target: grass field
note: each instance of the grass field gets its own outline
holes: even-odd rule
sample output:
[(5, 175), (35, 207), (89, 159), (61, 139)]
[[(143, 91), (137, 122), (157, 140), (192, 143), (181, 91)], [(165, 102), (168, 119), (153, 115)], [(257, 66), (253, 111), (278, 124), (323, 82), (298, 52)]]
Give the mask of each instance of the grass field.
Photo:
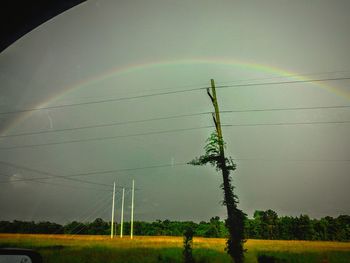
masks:
[[(107, 236), (94, 236), (78, 235), (74, 236), (66, 235), (39, 235), (17, 234), (0, 234), (0, 247), (19, 247), (32, 248), (40, 252), (44, 258), (44, 262), (53, 263), (64, 262), (66, 263), (95, 262), (182, 262), (182, 237), (136, 237), (132, 240), (127, 237), (120, 239), (118, 237), (112, 240)], [(286, 260), (282, 262), (291, 262), (295, 263), (299, 262), (346, 263), (350, 263), (350, 243), (342, 242), (290, 241), (254, 240), (249, 240), (244, 244), (248, 251), (246, 254), (246, 263), (257, 263), (257, 255), (263, 254), (270, 255)], [(196, 262), (231, 262), (224, 249), (225, 245), (225, 239), (207, 238), (194, 238), (194, 245), (193, 254)]]

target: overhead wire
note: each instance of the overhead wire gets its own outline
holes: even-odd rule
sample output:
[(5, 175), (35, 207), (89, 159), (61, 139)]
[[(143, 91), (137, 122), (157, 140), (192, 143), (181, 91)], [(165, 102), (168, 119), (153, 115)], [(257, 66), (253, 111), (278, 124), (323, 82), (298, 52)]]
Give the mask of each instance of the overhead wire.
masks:
[(279, 79), (298, 78), (304, 78), (307, 76), (317, 76), (334, 74), (347, 73), (349, 73), (350, 71), (350, 70), (342, 70), (340, 71), (336, 71), (314, 72), (298, 74), (290, 74), (282, 76), (273, 77), (255, 78), (245, 79), (241, 79), (230, 81), (215, 81), (217, 85), (227, 84), (234, 83), (244, 82), (251, 81), (259, 81), (268, 80)]
[[(108, 204), (104, 206), (99, 207), (101, 208), (96, 211), (95, 212), (96, 215), (98, 211), (99, 214), (102, 214), (106, 212), (108, 208), (109, 209), (110, 209), (108, 205)], [(71, 234), (71, 236), (72, 238), (77, 235), (82, 231), (88, 227), (88, 225), (87, 224), (83, 224), (79, 230), (80, 231), (78, 231), (73, 234)]]
[(232, 113), (251, 112), (255, 112), (274, 111), (287, 111), (306, 110), (326, 109), (335, 109), (350, 108), (350, 105), (337, 105), (333, 106), (324, 106), (304, 107), (298, 107), (278, 108), (262, 108), (258, 109), (254, 108), (250, 109), (246, 109), (238, 110), (240, 109), (234, 110), (223, 110), (219, 112), (222, 113)]
[[(98, 212), (99, 214), (103, 213), (102, 214), (108, 209), (110, 209), (110, 207), (108, 207), (113, 205), (110, 203), (108, 203), (104, 206), (102, 206), (97, 209), (82, 221), (83, 225), (84, 226), (79, 226), (78, 225), (78, 229), (81, 227), (81, 229), (73, 234), (72, 237), (73, 237), (78, 234), (83, 230), (87, 228), (89, 226), (86, 224), (84, 224), (85, 221), (89, 219)], [(118, 195), (115, 199), (115, 201), (121, 201), (121, 197), (119, 196), (118, 198)]]
[(28, 112), (43, 110), (52, 109), (58, 109), (62, 108), (79, 106), (86, 105), (105, 103), (112, 102), (127, 100), (137, 99), (142, 98), (157, 96), (173, 94), (180, 93), (195, 91), (202, 89), (203, 88), (191, 88), (193, 89), (188, 89), (173, 91), (164, 92), (148, 94), (133, 96), (126, 97), (112, 98), (107, 99), (76, 103), (57, 105), (43, 107), (27, 109), (16, 110), (12, 111), (0, 112), (0, 115), (5, 114), (14, 114)]
[[(151, 169), (166, 168), (181, 166), (187, 166), (189, 162), (179, 162), (181, 163), (167, 164), (155, 165), (139, 167), (124, 168), (120, 169), (116, 169), (97, 171), (91, 171), (74, 174), (66, 175), (61, 177), (67, 178), (83, 176), (98, 175), (114, 173), (126, 172), (130, 171), (143, 170)], [(345, 162), (350, 161), (350, 160), (344, 159), (337, 160), (337, 159), (330, 160), (324, 159), (298, 159), (294, 160), (290, 159), (280, 159), (275, 161), (306, 161), (321, 162), (325, 161), (334, 162)], [(258, 161), (262, 159), (257, 158), (233, 158), (233, 160), (242, 161)], [(32, 179), (19, 179), (11, 181), (14, 182), (27, 181)], [(39, 177), (41, 178), (36, 178), (41, 180), (50, 179), (50, 177)], [(0, 181), (0, 183), (9, 183), (6, 181)], [(130, 189), (131, 188), (124, 187), (126, 189)], [(272, 160), (270, 161), (274, 160), (276, 159), (270, 159)], [(120, 187), (118, 188), (124, 188)]]
[[(78, 223), (81, 223), (82, 225), (79, 224), (76, 226), (71, 230), (70, 231), (73, 236), (78, 234), (79, 233), (85, 228), (87, 227), (85, 223), (86, 223), (86, 221), (90, 219), (99, 212), (104, 211), (105, 211), (107, 207), (111, 205), (110, 202), (106, 202), (110, 199), (113, 199), (109, 196), (107, 196), (102, 199), (102, 197), (96, 206), (95, 204), (95, 208), (91, 209), (92, 211), (87, 214), (83, 219), (80, 219)], [(81, 230), (77, 231), (75, 231), (79, 229)]]
[[(72, 127), (58, 129), (54, 129), (38, 131), (25, 132), (12, 134), (0, 135), (0, 139), (3, 138), (24, 136), (44, 134), (60, 132), (72, 131), (90, 129), (94, 128), (111, 127), (137, 123), (143, 123), (156, 121), (188, 117), (204, 115), (211, 114), (211, 112), (207, 111), (209, 112), (204, 112), (185, 114), (168, 116), (151, 118), (146, 119), (116, 122), (104, 123), (88, 125), (84, 126)], [(276, 108), (250, 109), (224, 110), (219, 113), (237, 113), (252, 112), (275, 111), (286, 111), (305, 110), (328, 109), (333, 109), (350, 108), (350, 105), (336, 105), (332, 106), (325, 106), (303, 107)]]
[(187, 117), (203, 115), (212, 113), (210, 112), (201, 112), (199, 113), (185, 114), (169, 116), (152, 118), (140, 120), (136, 120), (117, 122), (106, 123), (89, 125), (85, 126), (66, 128), (50, 130), (37, 131), (20, 133), (16, 134), (12, 134), (0, 135), (0, 138), (14, 137), (32, 135), (60, 132), (71, 131), (87, 129), (93, 128), (110, 127), (124, 125), (128, 124), (141, 123), (163, 120), (173, 119)]
[(284, 81), (276, 82), (272, 82), (254, 83), (240, 84), (226, 85), (222, 85), (216, 86), (216, 89), (233, 88), (244, 87), (259, 86), (274, 85), (293, 84), (301, 83), (318, 82), (332, 81), (345, 80), (350, 80), (350, 77), (339, 77), (335, 78), (329, 78), (319, 79), (299, 80)]
[[(85, 176), (101, 174), (105, 174), (118, 173), (132, 171), (142, 170), (151, 169), (155, 169), (169, 167), (183, 166), (187, 165), (187, 162), (181, 162), (183, 163), (166, 164), (137, 167), (128, 168), (114, 169), (98, 171), (91, 171), (72, 174), (61, 176), (58, 177), (61, 178), (70, 178), (74, 177)], [(22, 179), (14, 180), (11, 182), (27, 181), (32, 179), (29, 178), (27, 179)], [(51, 179), (51, 177), (41, 177), (39, 178), (35, 178), (39, 180)], [(130, 187), (127, 187), (117, 186), (115, 187), (121, 188), (130, 189)], [(0, 183), (9, 183), (6, 181), (0, 181)]]
[(67, 144), (85, 142), (97, 141), (110, 140), (120, 138), (124, 138), (142, 136), (152, 135), (159, 134), (164, 134), (180, 132), (195, 130), (210, 128), (215, 127), (211, 125), (212, 126), (205, 126), (186, 128), (159, 131), (151, 132), (138, 133), (134, 134), (121, 135), (98, 137), (84, 139), (66, 140), (68, 141), (55, 142), (43, 143), (35, 144), (21, 145), (5, 147), (0, 147), (0, 150), (9, 150), (23, 148), (28, 148), (44, 146)]
[(233, 161), (271, 161), (276, 162), (274, 161), (283, 162), (350, 162), (350, 159), (290, 159), (272, 158), (233, 158)]
[(286, 122), (268, 123), (262, 123), (244, 124), (223, 124), (222, 127), (242, 127), (261, 126), (275, 126), (294, 125), (314, 125), (333, 124), (345, 124), (350, 123), (350, 120), (347, 120), (343, 121), (324, 121), (306, 122)]
[[(52, 109), (58, 109), (62, 108), (79, 106), (96, 104), (113, 102), (143, 98), (158, 96), (174, 94), (180, 93), (191, 92), (206, 89), (210, 87), (201, 87), (199, 88), (195, 88), (178, 90), (147, 94), (132, 96), (115, 98), (111, 98), (99, 100), (85, 102), (81, 102), (68, 104), (55, 105), (42, 107), (25, 109), (21, 109), (17, 110), (0, 112), (0, 115), (9, 114), (14, 114), (28, 112), (43, 110)], [(277, 85), (298, 83), (317, 82), (329, 81), (344, 80), (349, 80), (350, 77), (338, 77), (336, 78), (313, 79), (305, 80), (286, 81), (274, 82), (252, 83), (243, 84), (227, 85), (222, 85), (215, 87), (218, 89), (237, 87), (257, 86), (268, 85)]]
[[(110, 197), (111, 196), (103, 196), (99, 198), (96, 199), (98, 200), (96, 203), (91, 206), (90, 205), (88, 210), (87, 210), (79, 216), (76, 218), (80, 218), (78, 220), (82, 223), (86, 221), (88, 219), (92, 212), (96, 210), (99, 206), (107, 201)], [(50, 234), (50, 237), (58, 233), (61, 229), (65, 229), (63, 225), (53, 233)], [(77, 226), (73, 227), (74, 228), (69, 230), (72, 232), (74, 232), (77, 228), (81, 227), (78, 225)], [(94, 200), (96, 198), (95, 196)]]
[[(12, 167), (22, 170), (24, 170), (35, 173), (44, 175), (48, 176), (43, 179), (64, 179), (72, 181), (85, 183), (95, 185), (107, 187), (110, 187), (110, 185), (106, 184), (99, 183), (81, 179), (76, 178), (72, 178), (64, 176), (62, 176), (32, 168), (31, 168), (21, 165), (11, 163), (2, 161), (0, 161), (0, 164), (6, 165)], [(33, 178), (25, 178), (21, 179), (13, 180), (10, 182), (15, 182), (19, 180), (26, 181), (33, 181), (42, 180), (39, 178), (35, 177)]]
[[(24, 148), (31, 148), (36, 147), (57, 145), (66, 144), (86, 142), (96, 141), (111, 140), (121, 138), (125, 138), (141, 136), (145, 136), (159, 134), (165, 134), (195, 130), (211, 128), (215, 126), (209, 125), (211, 126), (206, 126), (186, 128), (150, 132), (131, 134), (110, 136), (81, 139), (70, 140), (58, 142), (53, 142), (33, 144), (21, 145), (12, 146), (4, 147), (0, 147), (0, 150), (8, 150)], [(304, 122), (290, 122), (268, 123), (241, 124), (225, 124), (222, 126), (231, 127), (267, 126), (293, 125), (311, 125), (334, 124), (343, 124), (350, 123), (350, 120), (339, 121), (326, 121)]]
[[(46, 182), (35, 180), (29, 180), (28, 182), (32, 183), (36, 183), (48, 185), (63, 187), (67, 188), (71, 188), (81, 190), (90, 190), (104, 192), (111, 192), (109, 191), (104, 189), (90, 188), (79, 186), (79, 187), (72, 185), (67, 185), (55, 183), (50, 182)], [(9, 178), (13, 178), (13, 176), (1, 173), (0, 176), (6, 177)], [(12, 183), (13, 181), (8, 181), (8, 183)], [(16, 181), (16, 180), (14, 181), (15, 183)]]
[[(232, 81), (220, 81), (215, 83), (218, 84), (224, 84), (241, 82), (254, 81), (258, 81), (276, 79), (287, 79), (295, 77), (302, 78), (308, 76), (317, 76), (328, 75), (333, 74), (348, 73), (350, 72), (350, 70), (340, 70), (338, 71), (332, 71), (314, 72), (295, 74), (290, 74), (282, 76), (275, 77), (255, 78), (251, 78), (239, 79)], [(204, 82), (201, 84), (192, 84), (184, 85), (173, 87), (165, 87), (153, 89), (148, 89), (143, 91), (148, 92), (162, 90), (173, 90), (187, 88), (192, 88), (196, 87), (198, 88), (202, 88), (207, 85), (207, 81), (205, 84)], [(84, 97), (87, 98), (89, 97)]]

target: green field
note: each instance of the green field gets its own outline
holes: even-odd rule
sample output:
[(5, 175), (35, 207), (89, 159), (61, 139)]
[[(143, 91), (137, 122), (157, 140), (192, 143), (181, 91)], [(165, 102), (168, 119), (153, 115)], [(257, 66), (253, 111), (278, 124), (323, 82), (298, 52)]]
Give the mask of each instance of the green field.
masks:
[[(158, 237), (136, 237), (132, 240), (128, 237), (121, 239), (118, 237), (112, 240), (108, 236), (66, 235), (56, 235), (0, 234), (0, 247), (16, 247), (33, 248), (41, 253), (45, 262), (55, 263), (62, 262), (68, 263), (72, 262), (76, 263), (81, 262), (154, 262), (182, 262), (182, 238), (162, 236)], [(249, 250), (246, 254), (246, 263), (257, 263), (257, 255), (263, 254), (270, 255), (286, 260), (282, 262), (291, 262), (295, 263), (299, 262), (346, 263), (350, 263), (350, 243), (346, 242), (292, 241), (266, 240), (248, 240), (244, 246)], [(225, 244), (225, 239), (209, 238), (194, 238), (193, 248), (193, 254), (196, 262), (231, 262), (224, 250)]]

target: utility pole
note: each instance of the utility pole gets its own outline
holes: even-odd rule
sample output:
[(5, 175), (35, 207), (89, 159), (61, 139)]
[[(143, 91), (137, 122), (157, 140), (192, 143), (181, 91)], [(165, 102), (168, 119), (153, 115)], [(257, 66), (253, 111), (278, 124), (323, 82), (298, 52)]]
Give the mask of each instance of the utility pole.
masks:
[(123, 236), (123, 218), (124, 214), (123, 216), (124, 206), (124, 198), (125, 188), (123, 188), (122, 191), (122, 201), (121, 216), (121, 220), (120, 227), (121, 225), (120, 232), (120, 238), (124, 237)]
[(215, 111), (215, 117), (213, 114), (213, 118), (214, 122), (217, 132), (219, 141), (220, 154), (223, 158), (224, 156), (224, 148), (222, 131), (221, 126), (220, 116), (219, 112), (219, 108), (217, 100), (215, 85), (214, 79), (211, 79), (211, 85), (212, 95), (210, 94), (209, 89), (208, 87), (207, 92), (212, 101)]
[(134, 212), (134, 180), (132, 180), (132, 195), (131, 210), (131, 223), (130, 238), (133, 239), (133, 228)]
[(231, 185), (230, 170), (232, 171), (235, 170), (235, 165), (232, 163), (227, 163), (228, 160), (226, 159), (224, 151), (224, 144), (221, 126), (220, 116), (219, 112), (219, 108), (216, 94), (215, 83), (213, 79), (211, 79), (211, 94), (209, 88), (207, 88), (207, 92), (211, 100), (215, 110), (215, 114), (213, 114), (213, 119), (216, 129), (218, 138), (219, 152), (219, 156), (218, 163), (220, 168), (222, 172), (223, 180), (224, 200), (227, 210), (227, 216), (226, 225), (229, 231), (229, 238), (227, 244), (228, 253), (233, 257), (236, 263), (242, 263), (244, 259), (243, 251), (244, 233), (244, 213), (240, 210), (237, 207), (238, 200), (236, 198), (233, 192), (233, 186)]
[(227, 202), (230, 197), (230, 193), (232, 193), (232, 190), (230, 186), (229, 173), (226, 168), (226, 163), (224, 149), (224, 144), (221, 126), (220, 116), (219, 109), (216, 92), (214, 79), (211, 79), (211, 94), (209, 88), (207, 88), (207, 93), (209, 96), (211, 100), (214, 107), (215, 113), (213, 113), (213, 119), (216, 129), (218, 137), (219, 151), (219, 160), (222, 172), (223, 179), (224, 195), (225, 201), (227, 208), (228, 217), (230, 217), (232, 213), (232, 210), (229, 203)]
[(114, 234), (114, 218), (115, 202), (115, 183), (114, 181), (113, 190), (112, 206), (112, 211), (111, 226), (111, 239), (113, 238)]

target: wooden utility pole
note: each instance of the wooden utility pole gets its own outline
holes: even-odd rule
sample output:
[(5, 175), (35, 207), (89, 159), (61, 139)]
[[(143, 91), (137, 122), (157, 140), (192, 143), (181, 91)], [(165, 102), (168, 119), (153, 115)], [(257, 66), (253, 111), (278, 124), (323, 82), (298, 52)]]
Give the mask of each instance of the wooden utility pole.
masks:
[(222, 131), (221, 126), (220, 116), (219, 112), (219, 108), (217, 100), (215, 85), (214, 79), (211, 79), (211, 87), (212, 95), (209, 91), (209, 87), (207, 90), (207, 92), (212, 101), (215, 111), (215, 117), (213, 114), (213, 118), (217, 132), (219, 141), (220, 152), (220, 156), (221, 154), (224, 158), (224, 148)]
[(113, 190), (112, 205), (112, 209), (111, 224), (111, 240), (114, 236), (114, 219), (115, 203), (115, 183), (114, 181)]
[(122, 201), (121, 216), (120, 231), (120, 238), (124, 237), (123, 236), (123, 230), (124, 214), (124, 200), (125, 188), (123, 188), (122, 191)]
[(132, 193), (131, 208), (131, 221), (130, 228), (131, 226), (130, 233), (130, 238), (133, 239), (133, 231), (134, 215), (134, 180), (132, 180)]
[(223, 179), (224, 195), (225, 201), (227, 208), (228, 217), (230, 217), (232, 212), (230, 205), (231, 202), (227, 202), (230, 197), (230, 195), (232, 191), (230, 186), (229, 173), (227, 169), (226, 168), (226, 162), (224, 150), (224, 144), (221, 126), (219, 107), (218, 105), (216, 92), (214, 79), (211, 79), (211, 94), (208, 87), (207, 92), (211, 100), (214, 107), (215, 113), (213, 113), (213, 119), (216, 129), (218, 137), (219, 150), (220, 158), (219, 160), (222, 172)]
[(211, 94), (208, 87), (207, 92), (211, 100), (215, 110), (215, 114), (213, 114), (213, 118), (215, 125), (217, 133), (218, 138), (219, 154), (217, 161), (222, 172), (223, 180), (224, 199), (224, 203), (227, 209), (227, 216), (226, 225), (228, 229), (229, 233), (229, 238), (227, 244), (228, 253), (229, 253), (236, 263), (242, 263), (244, 259), (243, 251), (244, 233), (244, 213), (240, 210), (237, 207), (238, 200), (234, 198), (233, 187), (231, 184), (230, 171), (236, 170), (234, 164), (229, 161), (225, 156), (224, 149), (224, 144), (221, 126), (220, 116), (215, 87), (215, 83), (213, 79), (211, 79)]

